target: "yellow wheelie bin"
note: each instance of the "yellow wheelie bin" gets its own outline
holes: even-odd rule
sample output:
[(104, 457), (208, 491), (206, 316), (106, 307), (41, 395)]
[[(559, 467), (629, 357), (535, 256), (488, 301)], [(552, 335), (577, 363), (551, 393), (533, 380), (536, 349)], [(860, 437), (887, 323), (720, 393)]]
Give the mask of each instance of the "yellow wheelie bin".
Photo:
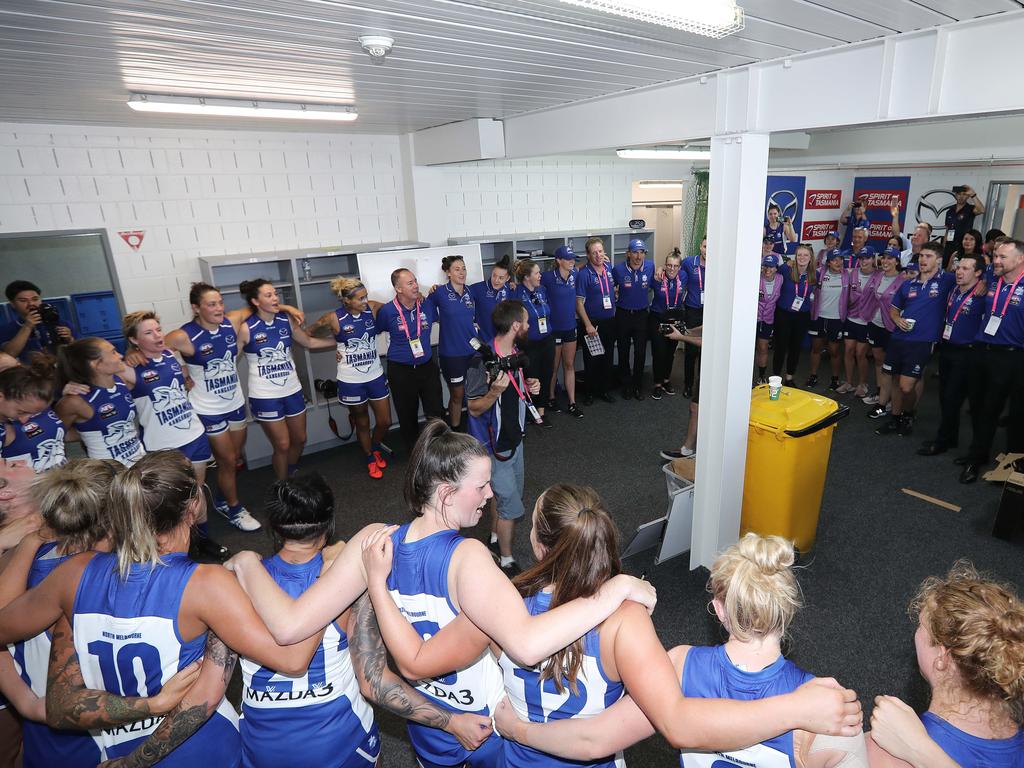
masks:
[(751, 531), (764, 535), (778, 535), (794, 541), (798, 550), (807, 553), (814, 545), (833, 432), (837, 422), (849, 414), (850, 409), (831, 399), (791, 387), (783, 387), (778, 400), (770, 400), (768, 385), (761, 385), (752, 390), (741, 524), (741, 533)]

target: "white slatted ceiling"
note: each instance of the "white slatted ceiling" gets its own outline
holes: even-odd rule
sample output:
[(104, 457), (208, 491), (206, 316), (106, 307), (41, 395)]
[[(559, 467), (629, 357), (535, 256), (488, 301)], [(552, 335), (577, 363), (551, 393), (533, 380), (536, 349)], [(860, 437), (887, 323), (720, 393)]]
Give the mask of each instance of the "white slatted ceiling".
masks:
[[(218, 0), (6, 0), (0, 7), (0, 120), (169, 127), (218, 127), (296, 130), (296, 123), (135, 114), (124, 105), (131, 90), (200, 95), (251, 96), (294, 101), (356, 103), (359, 121), (341, 126), (302, 123), (301, 130), (399, 133), (471, 117), (498, 118), (756, 61), (1019, 8), (1012, 0), (740, 0), (748, 15), (744, 31), (719, 41), (646, 25), (549, 0)], [(388, 33), (396, 38), (396, 47), (384, 66), (374, 66), (355, 41), (365, 33)]]

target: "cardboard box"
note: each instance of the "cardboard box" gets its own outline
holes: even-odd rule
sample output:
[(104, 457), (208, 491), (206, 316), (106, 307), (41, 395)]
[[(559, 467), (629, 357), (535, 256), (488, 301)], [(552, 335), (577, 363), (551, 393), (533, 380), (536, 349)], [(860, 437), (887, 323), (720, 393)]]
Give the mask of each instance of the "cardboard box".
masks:
[(1017, 472), (1011, 472), (1004, 484), (996, 517), (993, 526), (992, 535), (1005, 540), (1009, 540), (1013, 538), (1015, 531), (1024, 519), (1024, 474)]
[(1024, 473), (1015, 471), (1013, 465), (1015, 461), (1024, 458), (1024, 454), (1020, 453), (1013, 453), (1011, 454), (999, 454), (996, 459), (997, 463), (997, 467), (983, 475), (983, 479), (987, 481), (999, 483), (1011, 481), (1018, 485), (1024, 485)]
[(676, 459), (671, 462), (673, 470), (677, 475), (692, 482), (695, 482), (695, 457), (684, 458)]

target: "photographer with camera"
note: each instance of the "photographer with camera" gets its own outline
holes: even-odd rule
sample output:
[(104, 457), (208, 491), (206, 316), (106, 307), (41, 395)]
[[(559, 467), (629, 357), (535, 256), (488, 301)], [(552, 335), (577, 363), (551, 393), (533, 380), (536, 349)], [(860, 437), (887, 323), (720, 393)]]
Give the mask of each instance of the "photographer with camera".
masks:
[(466, 392), (469, 414), (469, 433), (486, 447), (491, 457), (491, 485), (496, 501), (498, 518), (495, 524), (501, 569), (511, 578), (521, 572), (512, 555), (514, 521), (523, 516), (524, 459), (522, 441), (527, 409), (535, 421), (540, 418), (529, 396), (540, 393), (540, 380), (524, 376), (523, 369), (529, 362), (525, 355), (519, 354), (518, 345), (524, 345), (528, 339), (530, 316), (524, 304), (516, 300), (507, 300), (498, 304), (492, 315), (496, 336), (489, 346), (481, 345), (466, 371)]
[(841, 242), (839, 247), (844, 250), (851, 247), (854, 230), (858, 228), (864, 228), (870, 231), (870, 221), (867, 216), (865, 207), (863, 201), (859, 199), (855, 199), (848, 203), (841, 218), (840, 216), (839, 223), (845, 228)]
[(42, 301), (39, 287), (26, 280), (16, 280), (6, 285), (5, 294), (18, 318), (12, 322), (0, 327), (0, 349), (24, 362), (28, 362), (28, 356), (33, 352), (43, 351), (52, 353), (58, 345), (73, 340), (71, 330), (63, 325), (55, 307)]
[[(946, 210), (944, 223), (945, 227), (945, 248), (944, 261), (948, 261), (948, 257), (955, 251), (962, 250), (962, 241), (965, 234), (974, 228), (975, 217), (984, 213), (985, 209), (973, 188), (968, 185), (956, 185), (951, 190), (955, 198), (955, 204)], [(982, 243), (978, 243), (979, 250)]]

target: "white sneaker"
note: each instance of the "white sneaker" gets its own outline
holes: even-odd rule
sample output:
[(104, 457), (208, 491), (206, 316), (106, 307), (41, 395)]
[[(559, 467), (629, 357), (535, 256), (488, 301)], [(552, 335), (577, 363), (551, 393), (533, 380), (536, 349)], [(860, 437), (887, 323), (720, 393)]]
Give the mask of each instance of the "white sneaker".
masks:
[(695, 456), (695, 450), (682, 446), (680, 449), (681, 456), (685, 458)]
[(855, 398), (861, 399), (867, 396), (868, 390), (865, 385), (861, 385), (856, 388), (853, 393)]
[(223, 512), (218, 508), (218, 512), (223, 516), (235, 527), (246, 532), (252, 532), (260, 529), (261, 525), (244, 506), (234, 516), (227, 514), (227, 508)]
[(862, 402), (869, 405), (877, 405), (879, 401), (879, 396), (876, 394), (873, 395), (862, 397)]
[(844, 382), (834, 391), (838, 394), (846, 394), (853, 391), (854, 387), (850, 384), (848, 382)]

